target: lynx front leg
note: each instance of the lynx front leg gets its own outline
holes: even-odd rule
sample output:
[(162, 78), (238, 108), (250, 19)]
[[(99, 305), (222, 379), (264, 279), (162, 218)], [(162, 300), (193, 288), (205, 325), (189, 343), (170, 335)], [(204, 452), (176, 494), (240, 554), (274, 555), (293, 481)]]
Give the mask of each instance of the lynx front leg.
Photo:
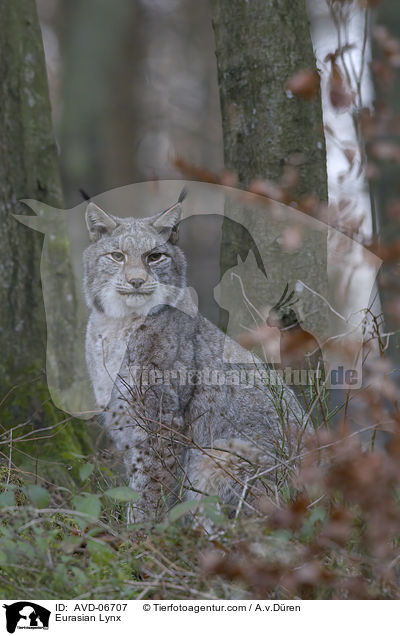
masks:
[(134, 382), (131, 377), (129, 383), (121, 377), (120, 381), (115, 388), (113, 405), (116, 409), (115, 418), (110, 429), (110, 433), (116, 442), (117, 446), (123, 453), (130, 487), (139, 494), (139, 499), (132, 503), (129, 514), (130, 520), (136, 523), (161, 519), (172, 503), (176, 501), (174, 494), (176, 483), (176, 474), (180, 461), (179, 457), (182, 452), (185, 424), (179, 410), (180, 405), (177, 392), (173, 387), (155, 386), (147, 386), (145, 382)]
[[(177, 441), (172, 424), (175, 419), (171, 416), (167, 418), (168, 424), (164, 421), (156, 428), (147, 426), (146, 436), (137, 439), (135, 445), (125, 454), (125, 460), (129, 477), (129, 486), (139, 494), (139, 499), (132, 503), (129, 510), (129, 523), (140, 523), (146, 521), (153, 521), (162, 519), (170, 507), (178, 501), (176, 493), (177, 474), (181, 463), (182, 447)], [(142, 422), (143, 430), (146, 430), (146, 424)]]

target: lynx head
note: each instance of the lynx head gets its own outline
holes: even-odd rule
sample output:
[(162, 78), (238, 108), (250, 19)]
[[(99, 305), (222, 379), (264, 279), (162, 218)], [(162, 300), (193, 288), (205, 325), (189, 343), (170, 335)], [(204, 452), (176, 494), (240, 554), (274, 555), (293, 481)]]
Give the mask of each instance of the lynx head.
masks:
[(132, 314), (143, 315), (160, 310), (162, 306), (176, 304), (185, 285), (186, 261), (182, 251), (176, 244), (178, 236), (177, 227), (181, 218), (182, 208), (181, 204), (186, 195), (186, 191), (182, 191), (177, 203), (166, 210), (148, 218), (119, 218), (105, 212), (93, 203), (89, 203), (86, 212), (86, 222), (91, 242), (84, 252), (84, 289), (89, 307), (114, 318), (121, 318)]

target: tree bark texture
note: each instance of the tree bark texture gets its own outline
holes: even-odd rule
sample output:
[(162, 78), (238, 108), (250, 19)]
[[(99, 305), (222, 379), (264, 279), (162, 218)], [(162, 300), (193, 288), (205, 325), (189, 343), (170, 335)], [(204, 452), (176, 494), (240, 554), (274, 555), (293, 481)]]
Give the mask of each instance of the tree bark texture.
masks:
[[(20, 201), (25, 198), (39, 200), (52, 206), (61, 207), (62, 199), (56, 144), (53, 132), (41, 34), (34, 0), (6, 0), (0, 4), (0, 110), (0, 238), (1, 260), (0, 295), (0, 395), (2, 430), (9, 429), (27, 419), (35, 427), (55, 422), (55, 410), (49, 406), (49, 398), (43, 374), (46, 346), (46, 325), (41, 287), (40, 264), (43, 236), (19, 223), (12, 215), (26, 215), (29, 209)], [(51, 327), (53, 347), (62, 346), (64, 353), (73, 338), (73, 292), (72, 279), (65, 275), (65, 259), (69, 260), (69, 244), (65, 230), (65, 240), (49, 242), (47, 261), (54, 275), (55, 298), (62, 301), (54, 308)], [(59, 449), (65, 441), (66, 447), (78, 449), (79, 445), (73, 431), (64, 427), (53, 446)], [(52, 350), (53, 354), (60, 359), (63, 353)], [(63, 269), (64, 275), (57, 275)]]
[[(327, 200), (326, 156), (321, 103), (319, 98), (306, 101), (289, 93), (286, 88), (287, 81), (300, 70), (316, 68), (305, 4), (302, 0), (211, 0), (213, 23), (215, 35), (224, 143), (225, 166), (237, 173), (240, 185), (245, 188), (256, 178), (279, 181), (286, 165), (295, 165), (299, 175), (297, 194), (314, 193), (322, 200)], [(245, 254), (253, 249), (248, 233), (262, 245), (262, 256), (267, 276), (253, 277), (247, 294), (257, 306), (270, 307), (279, 299), (287, 283), (291, 291), (299, 279), (304, 280), (313, 291), (326, 297), (328, 287), (326, 233), (324, 229), (301, 231), (301, 244), (287, 253), (279, 248), (287, 230), (284, 221), (269, 213), (266, 206), (265, 211), (259, 210), (252, 215), (247, 211), (242, 214), (248, 231), (238, 232), (235, 225), (224, 223), (220, 265), (222, 275), (237, 264), (238, 249)], [(306, 327), (322, 339), (329, 331), (326, 307), (320, 301), (315, 293), (304, 292), (302, 298), (302, 314), (308, 316), (305, 322)], [(246, 325), (246, 309), (236, 315), (236, 324)]]
[[(378, 177), (371, 185), (377, 210), (378, 228), (378, 235), (381, 242), (389, 244), (400, 239), (400, 229), (397, 216), (390, 214), (390, 204), (399, 201), (399, 162), (388, 160), (382, 160), (372, 157), (372, 161), (378, 168)], [(400, 360), (400, 337), (399, 333), (400, 317), (398, 309), (400, 300), (399, 263), (390, 261), (383, 264), (379, 276), (381, 300), (386, 324), (385, 331), (390, 332), (398, 332), (390, 338), (387, 350), (398, 367)], [(375, 74), (375, 96), (378, 115), (381, 107), (389, 113), (398, 118), (400, 113), (400, 74), (398, 68), (393, 68), (391, 82), (386, 86), (379, 73)], [(375, 16), (375, 23), (386, 27), (391, 35), (398, 39), (400, 35), (400, 3), (396, 0), (387, 0), (378, 5)], [(378, 132), (376, 141), (393, 141), (400, 145), (400, 136), (396, 127), (396, 122), (393, 118), (392, 130), (386, 134)], [(382, 52), (373, 37), (373, 59), (382, 59)]]
[(0, 177), (1, 198), (0, 203), (0, 241), (2, 256), (2, 273), (0, 285), (0, 301), (1, 385), (8, 384), (17, 378), (19, 373), (43, 360), (45, 327), (39, 268), (43, 237), (16, 222), (12, 214), (27, 214), (27, 207), (19, 201), (24, 198), (34, 198), (59, 207), (61, 202), (61, 193), (56, 146), (53, 134), (41, 37), (34, 0), (22, 0), (15, 2), (8, 0), (0, 5), (0, 21), (2, 26), (0, 34), (0, 87), (1, 93), (0, 146), (1, 150)]
[(322, 199), (327, 199), (327, 185), (325, 147), (320, 99), (307, 101), (291, 96), (285, 88), (287, 80), (299, 70), (315, 68), (315, 62), (304, 0), (211, 0), (216, 45), (226, 167), (237, 171), (240, 183), (245, 186), (254, 178), (260, 177), (277, 181), (281, 175), (283, 168), (292, 158), (302, 155), (299, 167), (301, 180), (299, 189), (303, 192), (314, 192)]

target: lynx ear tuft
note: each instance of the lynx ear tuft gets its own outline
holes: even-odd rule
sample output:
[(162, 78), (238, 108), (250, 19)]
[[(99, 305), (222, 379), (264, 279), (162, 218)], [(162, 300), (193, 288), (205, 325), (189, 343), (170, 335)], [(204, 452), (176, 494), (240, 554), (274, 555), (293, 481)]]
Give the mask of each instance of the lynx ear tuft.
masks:
[(88, 204), (85, 215), (87, 228), (88, 228), (90, 240), (94, 242), (98, 240), (106, 234), (110, 234), (117, 226), (117, 223), (114, 218), (109, 215), (92, 202)]
[(186, 187), (184, 187), (181, 192), (178, 199), (178, 203), (182, 203), (187, 196), (188, 192)]

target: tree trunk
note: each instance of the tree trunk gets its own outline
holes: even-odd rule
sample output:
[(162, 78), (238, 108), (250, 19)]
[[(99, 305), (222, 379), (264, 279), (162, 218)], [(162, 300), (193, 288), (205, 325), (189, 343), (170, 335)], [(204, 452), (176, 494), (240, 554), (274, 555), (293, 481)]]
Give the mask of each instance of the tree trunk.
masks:
[(142, 19), (143, 9), (137, 1), (117, 0), (72, 0), (67, 3), (59, 3), (57, 27), (59, 31), (63, 65), (61, 97), (64, 106), (59, 128), (59, 132), (63, 154), (61, 161), (66, 200), (70, 204), (80, 202), (79, 188), (83, 188), (91, 196), (112, 187), (131, 182), (135, 177), (134, 136), (137, 125), (135, 113), (130, 109), (131, 94), (135, 87), (134, 75), (138, 70), (143, 52), (143, 40), (145, 36)]
[[(373, 163), (378, 166), (378, 178), (371, 185), (375, 198), (377, 213), (379, 237), (383, 244), (400, 240), (399, 216), (390, 213), (390, 204), (394, 203), (398, 206), (400, 198), (399, 191), (399, 165), (397, 161), (385, 160), (379, 160), (376, 156), (371, 158)], [(379, 122), (380, 116), (380, 105), (384, 108), (383, 120), (389, 115), (393, 115), (392, 130), (385, 131), (385, 122), (383, 121), (383, 133), (378, 127), (376, 138), (370, 141), (380, 141), (384, 143), (389, 140), (400, 144), (400, 138), (395, 117), (399, 118), (400, 110), (400, 74), (397, 67), (391, 69), (392, 78), (387, 87), (382, 80), (379, 70), (375, 75), (375, 87), (377, 110), (376, 116)], [(379, 276), (380, 292), (385, 320), (385, 332), (399, 332), (400, 326), (400, 296), (399, 267), (398, 262), (383, 263)], [(397, 0), (388, 0), (379, 5), (376, 10), (375, 21), (377, 25), (384, 25), (395, 38), (400, 38), (400, 5)], [(389, 339), (387, 350), (398, 367), (400, 360), (400, 338), (398, 333)], [(380, 49), (373, 38), (373, 58), (386, 61)]]
[(9, 0), (0, 5), (0, 18), (2, 26), (0, 36), (0, 63), (2, 116), (0, 122), (0, 143), (1, 149), (0, 176), (1, 199), (0, 206), (1, 223), (0, 230), (0, 240), (2, 255), (2, 273), (0, 285), (1, 357), (0, 361), (2, 390), (13, 381), (30, 366), (36, 366), (39, 359), (43, 365), (43, 356), (45, 337), (44, 320), (39, 267), (42, 242), (42, 236), (24, 227), (13, 218), (12, 214), (26, 214), (26, 207), (18, 201), (23, 198), (34, 198), (59, 207), (61, 202), (61, 192), (56, 147), (53, 135), (41, 38), (34, 0), (26, 0), (16, 3)]
[(304, 1), (280, 0), (212, 0), (213, 22), (216, 44), (226, 166), (237, 171), (240, 183), (247, 186), (253, 178), (259, 177), (278, 181), (283, 169), (293, 155), (302, 154), (303, 159), (299, 167), (301, 179), (300, 188), (302, 192), (315, 192), (322, 200), (327, 198), (326, 160), (320, 100), (306, 101), (291, 97), (285, 89), (286, 81), (299, 70), (315, 68), (315, 63), (306, 10)]
[[(53, 133), (41, 35), (34, 0), (6, 1), (0, 4), (0, 65), (1, 89), (0, 150), (1, 154), (0, 171), (0, 243), (2, 255), (2, 273), (0, 281), (0, 385), (1, 423), (4, 431), (29, 418), (32, 427), (55, 423), (55, 410), (50, 408), (43, 372), (45, 363), (46, 326), (41, 287), (40, 262), (43, 239), (42, 235), (23, 226), (11, 215), (27, 213), (27, 207), (19, 201), (25, 198), (35, 199), (60, 208), (62, 200), (56, 145)], [(69, 312), (62, 304), (54, 310), (60, 343), (65, 347), (73, 336), (73, 327), (65, 316), (74, 316), (69, 305)], [(56, 272), (59, 265), (69, 258), (69, 241), (58, 242), (50, 248), (48, 259)], [(70, 448), (78, 448), (80, 444), (72, 429), (65, 429), (52, 446), (60, 450), (61, 440)], [(58, 298), (65, 299), (72, 290), (71, 280), (66, 277), (57, 277)], [(73, 294), (68, 300), (73, 303)]]
[[(304, 0), (250, 0), (211, 0), (216, 46), (224, 143), (225, 165), (236, 172), (241, 186), (247, 187), (253, 179), (260, 178), (278, 182), (281, 178), (286, 165), (296, 165), (299, 179), (296, 189), (298, 195), (314, 193), (322, 200), (327, 200), (327, 181), (325, 145), (320, 98), (306, 101), (290, 94), (286, 89), (288, 79), (302, 69), (315, 69), (315, 62)], [(326, 232), (312, 228), (301, 234), (301, 245), (286, 253), (278, 247), (288, 227), (265, 208), (254, 212), (249, 209), (240, 218), (245, 219), (247, 231), (238, 231), (235, 224), (224, 222), (221, 255), (221, 275), (237, 265), (237, 252), (247, 253), (253, 250), (252, 239), (259, 245), (266, 275), (248, 276), (247, 296), (262, 312), (278, 301), (287, 285), (289, 292), (295, 288), (297, 280), (302, 279), (314, 292), (327, 296), (327, 265)], [(302, 325), (322, 340), (329, 330), (326, 307), (320, 303), (316, 294), (305, 292), (302, 297), (302, 314), (309, 316)], [(250, 327), (247, 307), (236, 309), (235, 321), (238, 325)], [(288, 223), (296, 224), (295, 211)], [(230, 335), (237, 335), (228, 329)]]

